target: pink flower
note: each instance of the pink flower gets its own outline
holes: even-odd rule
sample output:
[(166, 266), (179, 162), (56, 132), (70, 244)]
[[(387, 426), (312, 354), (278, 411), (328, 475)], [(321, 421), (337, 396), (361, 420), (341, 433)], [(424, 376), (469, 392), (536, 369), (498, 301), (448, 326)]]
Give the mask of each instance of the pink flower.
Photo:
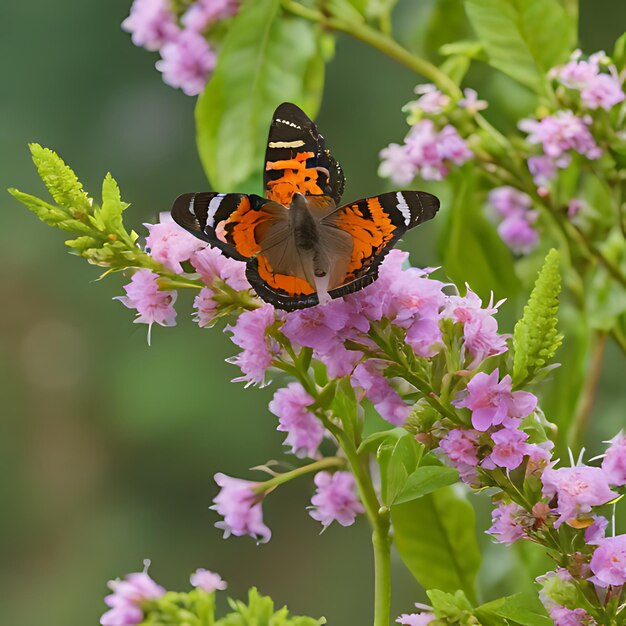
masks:
[(399, 624), (406, 626), (426, 626), (436, 619), (436, 614), (429, 612), (422, 613), (403, 614), (398, 617), (395, 621)]
[(158, 71), (162, 72), (164, 82), (172, 87), (181, 88), (186, 95), (193, 96), (200, 94), (203, 90), (216, 64), (216, 55), (205, 38), (194, 30), (185, 30), (174, 40), (164, 45), (161, 50), (161, 59), (155, 65)]
[(320, 522), (325, 527), (336, 521), (343, 526), (349, 526), (353, 524), (358, 513), (364, 513), (364, 508), (357, 497), (354, 476), (349, 472), (336, 472), (332, 474), (328, 472), (318, 472), (315, 476), (314, 480), (317, 490), (311, 501), (313, 507), (309, 514), (314, 519)]
[(504, 428), (493, 433), (491, 437), (495, 444), (489, 458), (497, 466), (512, 470), (516, 468), (521, 464), (526, 453), (526, 446), (525, 442), (528, 438), (528, 435), (522, 431), (509, 428)]
[(411, 110), (417, 109), (429, 114), (439, 114), (450, 102), (450, 98), (437, 89), (434, 84), (422, 84), (415, 87), (415, 93), (421, 96), (416, 101), (409, 103), (408, 108)]
[(497, 230), (500, 237), (509, 248), (515, 253), (524, 255), (528, 254), (536, 247), (539, 237), (537, 232), (532, 226), (528, 217), (512, 217), (507, 218), (500, 223)]
[(215, 524), (216, 527), (224, 530), (224, 538), (231, 534), (238, 536), (248, 535), (254, 538), (260, 543), (266, 543), (271, 537), (271, 531), (263, 522), (262, 502), (263, 496), (255, 493), (254, 489), (259, 483), (230, 477), (221, 473), (214, 475), (215, 482), (222, 488), (214, 500), (214, 506), (210, 507), (224, 517), (224, 520)]
[(199, 0), (190, 6), (181, 18), (181, 22), (185, 28), (199, 32), (203, 32), (207, 27), (220, 20), (226, 19), (236, 14), (238, 9), (239, 5), (237, 0)]
[(300, 383), (292, 382), (286, 387), (276, 391), (272, 400), (269, 405), (269, 410), (280, 419), (277, 430), (288, 433), (284, 443), (290, 445), (292, 453), (301, 458), (308, 456), (313, 458), (317, 455), (319, 446), (324, 436), (324, 427), (318, 418), (306, 408), (314, 403), (314, 399), (309, 395)]
[(605, 536), (605, 532), (608, 525), (608, 520), (601, 516), (597, 516), (594, 521), (585, 531), (584, 539), (587, 544), (594, 545), (599, 543)]
[(510, 504), (500, 503), (498, 507), (492, 511), (492, 526), (486, 533), (495, 536), (498, 542), (509, 545), (527, 536), (525, 528), (522, 524), (528, 517), (528, 513), (521, 507), (513, 503)]
[(207, 246), (195, 251), (194, 251), (190, 258), (191, 263), (202, 279), (207, 286), (212, 286), (215, 279), (221, 279), (230, 287), (236, 291), (243, 291), (251, 288), (245, 276), (246, 267), (245, 263), (228, 258), (217, 248)]
[(607, 477), (609, 484), (617, 486), (621, 486), (626, 485), (626, 435), (621, 432), (609, 442), (611, 443), (605, 454), (602, 463), (602, 469)]
[(352, 387), (359, 387), (363, 389), (367, 397), (382, 417), (395, 426), (401, 426), (406, 420), (412, 408), (404, 402), (380, 371), (379, 364), (376, 360), (368, 360), (356, 366), (351, 379)]
[(480, 111), (485, 109), (488, 107), (488, 103), (484, 100), (479, 100), (476, 90), (469, 88), (465, 88), (463, 91), (464, 97), (458, 101), (458, 106), (467, 110), (470, 115), (474, 115)]
[(456, 464), (464, 464), (472, 466), (477, 466), (479, 462), (476, 450), (476, 446), (479, 438), (479, 433), (470, 429), (454, 429), (449, 431), (439, 443), (440, 447), (456, 468)]
[(450, 318), (455, 322), (463, 324), (464, 346), (473, 358), (469, 368), (474, 367), (490, 356), (501, 354), (507, 350), (506, 340), (509, 335), (499, 335), (498, 330), (498, 324), (493, 315), (503, 301), (498, 302), (494, 305), (492, 299), (484, 309), (481, 299), (468, 287), (466, 296), (450, 296), (443, 313), (444, 317)]
[(146, 238), (146, 250), (150, 256), (177, 274), (183, 273), (182, 262), (189, 260), (194, 252), (206, 246), (206, 244), (185, 230), (173, 221), (169, 214), (161, 214), (159, 224), (145, 224), (150, 234)]
[(625, 95), (620, 81), (617, 77), (606, 74), (598, 74), (581, 92), (581, 98), (583, 103), (587, 108), (592, 109), (603, 108), (607, 111), (617, 104), (624, 101)]
[(217, 590), (225, 590), (227, 587), (227, 583), (223, 581), (219, 574), (207, 570), (199, 567), (190, 577), (190, 582), (193, 587), (201, 589), (208, 593), (212, 593)]
[(140, 623), (143, 619), (143, 613), (139, 605), (146, 601), (158, 599), (165, 594), (165, 589), (159, 585), (145, 572), (130, 573), (122, 580), (112, 580), (108, 582), (108, 586), (114, 592), (105, 598), (105, 602), (111, 609), (102, 615), (99, 623), (103, 626), (129, 626)]
[(239, 316), (234, 326), (229, 326), (224, 330), (232, 332), (232, 341), (243, 350), (240, 354), (228, 361), (239, 366), (244, 375), (234, 381), (244, 381), (250, 384), (263, 384), (266, 372), (272, 363), (273, 356), (279, 352), (279, 346), (275, 341), (267, 337), (267, 330), (275, 322), (274, 308), (267, 303), (258, 308), (250, 311), (246, 311)]
[(586, 514), (591, 512), (593, 506), (601, 506), (619, 495), (609, 489), (606, 476), (600, 468), (585, 466), (575, 466), (556, 469), (545, 469), (542, 475), (543, 489), (543, 495), (550, 499), (557, 496), (557, 505), (556, 512), (560, 515), (554, 525), (556, 529), (564, 522), (574, 519), (580, 514)]
[[(134, 322), (147, 324), (151, 327), (154, 322), (162, 326), (175, 326), (176, 312), (173, 306), (177, 295), (177, 291), (160, 291), (157, 284), (158, 274), (146, 269), (139, 269), (132, 275), (130, 283), (124, 286), (127, 295), (116, 298), (128, 308), (137, 309), (137, 316)], [(148, 336), (148, 343), (150, 343), (150, 330)]]
[(520, 391), (512, 392), (511, 376), (507, 375), (499, 383), (499, 370), (495, 369), (491, 374), (479, 373), (474, 376), (467, 386), (468, 395), (460, 400), (456, 400), (452, 403), (459, 408), (465, 407), (472, 411), (472, 424), (478, 431), (485, 431), (491, 426), (503, 424), (514, 424), (511, 419), (526, 417), (536, 408), (537, 399), (533, 394)]
[(548, 610), (550, 617), (554, 622), (554, 626), (595, 626), (597, 623), (593, 617), (588, 614), (583, 608), (570, 609), (559, 605), (554, 605)]
[(201, 328), (212, 326), (216, 319), (219, 312), (219, 305), (212, 297), (216, 294), (208, 287), (203, 287), (195, 298), (193, 303), (195, 311), (193, 319)]
[(528, 167), (535, 183), (539, 188), (543, 188), (547, 187), (556, 174), (557, 168), (553, 160), (545, 155), (541, 155), (537, 156), (533, 156), (528, 159)]
[(561, 110), (551, 116), (547, 116), (541, 120), (527, 119), (522, 120), (519, 124), (520, 129), (528, 134), (527, 141), (531, 144), (540, 144), (545, 155), (553, 159), (558, 167), (564, 167), (569, 163), (569, 159), (562, 159), (570, 150), (580, 154), (592, 160), (599, 158), (602, 153), (589, 130), (591, 119), (578, 117), (571, 110)]
[(390, 178), (397, 186), (405, 186), (412, 182), (417, 174), (417, 167), (409, 157), (408, 146), (391, 143), (385, 148), (381, 150), (379, 154), (381, 161), (378, 171), (378, 175), (383, 178)]
[(606, 538), (598, 540), (598, 546), (594, 552), (591, 560), (590, 567), (595, 576), (590, 580), (600, 587), (619, 586), (626, 584), (626, 535), (622, 535)]
[(551, 441), (546, 441), (541, 443), (537, 443), (525, 444), (525, 453), (528, 457), (528, 462), (526, 470), (526, 474), (529, 475), (533, 473), (541, 473), (544, 469), (553, 465), (551, 451), (554, 447), (554, 443)]
[(498, 212), (503, 217), (511, 217), (524, 215), (532, 206), (532, 199), (527, 194), (516, 189), (510, 186), (504, 186), (493, 189), (488, 196), (488, 201)]
[(134, 0), (129, 16), (122, 23), (122, 29), (131, 33), (133, 44), (153, 51), (158, 50), (165, 44), (175, 39), (179, 31), (175, 17), (170, 8), (169, 0)]

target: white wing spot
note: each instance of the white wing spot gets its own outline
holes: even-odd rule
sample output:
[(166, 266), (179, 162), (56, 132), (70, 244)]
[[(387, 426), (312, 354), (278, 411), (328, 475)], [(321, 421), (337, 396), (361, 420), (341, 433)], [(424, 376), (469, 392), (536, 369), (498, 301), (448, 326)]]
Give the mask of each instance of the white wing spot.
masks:
[(402, 193), (398, 191), (396, 195), (397, 203), (397, 208), (401, 213), (404, 219), (404, 222), (407, 227), (410, 224), (411, 218), (411, 212), (407, 203)]
[(195, 194), (193, 194), (190, 201), (188, 208), (189, 213), (195, 217), (194, 207), (195, 201)]
[(305, 142), (302, 140), (295, 140), (293, 141), (283, 141), (269, 142), (268, 145), (271, 148), (297, 148), (305, 145)]
[(206, 227), (214, 227), (214, 221), (215, 215), (220, 205), (222, 200), (226, 194), (219, 194), (214, 197), (211, 200), (208, 207), (208, 213), (207, 218)]

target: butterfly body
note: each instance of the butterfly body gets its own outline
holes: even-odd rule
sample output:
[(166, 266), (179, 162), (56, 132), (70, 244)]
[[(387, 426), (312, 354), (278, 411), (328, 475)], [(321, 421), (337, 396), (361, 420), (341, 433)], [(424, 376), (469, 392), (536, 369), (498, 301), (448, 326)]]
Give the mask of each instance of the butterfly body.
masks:
[(265, 197), (235, 193), (223, 194), (208, 192), (182, 194), (175, 201), (171, 213), (176, 222), (200, 238), (219, 248), (228, 256), (247, 263), (247, 279), (261, 298), (279, 308), (293, 310), (317, 305), (358, 290), (376, 280), (378, 267), (385, 255), (408, 229), (435, 216), (439, 206), (437, 198), (425, 192), (407, 191), (390, 192), (344, 205), (340, 204), (345, 182), (341, 167), (326, 148), (324, 140), (311, 120), (295, 105), (285, 102), (275, 111), (269, 134), (264, 175)]

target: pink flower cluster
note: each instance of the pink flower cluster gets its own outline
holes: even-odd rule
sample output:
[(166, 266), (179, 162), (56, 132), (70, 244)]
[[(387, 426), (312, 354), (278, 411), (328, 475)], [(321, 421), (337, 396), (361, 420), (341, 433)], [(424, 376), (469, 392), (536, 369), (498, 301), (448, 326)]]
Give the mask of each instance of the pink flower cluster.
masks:
[(533, 226), (538, 218), (538, 212), (532, 209), (532, 200), (528, 195), (509, 186), (495, 188), (489, 193), (488, 202), (496, 211), (501, 220), (498, 226), (498, 233), (507, 246), (516, 254), (528, 254), (535, 248), (538, 242), (538, 234)]
[(519, 128), (528, 134), (527, 141), (532, 145), (540, 145), (543, 154), (531, 157), (528, 162), (528, 166), (538, 187), (544, 188), (556, 174), (557, 169), (563, 169), (570, 164), (573, 152), (585, 157), (590, 160), (596, 160), (602, 155), (602, 151), (596, 142), (590, 130), (592, 120), (589, 116), (579, 117), (570, 110), (559, 110), (555, 114), (544, 117), (540, 120), (532, 119), (523, 119), (519, 124)]
[(406, 626), (426, 626), (436, 619), (436, 615), (432, 612), (431, 608), (419, 603), (415, 605), (419, 609), (423, 609), (419, 613), (403, 614), (396, 619), (396, 623)]
[(379, 176), (389, 178), (396, 184), (403, 186), (408, 184), (418, 175), (426, 180), (443, 180), (448, 174), (451, 163), (459, 166), (472, 158), (473, 154), (454, 126), (447, 124), (441, 130), (437, 129), (432, 119), (422, 119), (412, 126), (402, 145), (392, 143), (380, 152), (381, 163), (379, 167)]
[(100, 622), (101, 626), (132, 626), (143, 621), (144, 615), (141, 605), (146, 601), (158, 599), (165, 594), (165, 589), (153, 581), (146, 571), (128, 574), (123, 580), (110, 580), (108, 586), (114, 592), (105, 598), (105, 603), (111, 608), (101, 616)]
[(201, 93), (216, 64), (216, 54), (204, 35), (216, 23), (232, 16), (237, 12), (239, 4), (237, 0), (198, 0), (192, 3), (181, 18), (182, 29), (178, 26), (177, 19), (168, 0), (134, 0), (129, 17), (123, 21), (122, 28), (131, 33), (133, 43), (149, 50), (160, 52), (161, 58), (156, 64), (156, 69), (163, 73), (163, 80), (171, 86), (182, 89), (185, 94), (193, 96)]
[(310, 512), (311, 517), (321, 523), (325, 528), (335, 521), (345, 527), (353, 524), (357, 515), (364, 512), (364, 508), (357, 496), (355, 479), (351, 473), (339, 471), (332, 474), (324, 471), (316, 474), (314, 480), (317, 490), (311, 501), (312, 506)]
[[(587, 60), (582, 58), (581, 50), (576, 50), (571, 56), (570, 60), (567, 64), (554, 68), (549, 72), (549, 76), (564, 86), (580, 93), (580, 98), (584, 107), (591, 110), (602, 108), (608, 111), (617, 104), (624, 101), (626, 97), (623, 88), (623, 79), (618, 73), (614, 65), (607, 63), (610, 61), (603, 51), (591, 55)], [(608, 73), (601, 72), (603, 65), (607, 67)]]

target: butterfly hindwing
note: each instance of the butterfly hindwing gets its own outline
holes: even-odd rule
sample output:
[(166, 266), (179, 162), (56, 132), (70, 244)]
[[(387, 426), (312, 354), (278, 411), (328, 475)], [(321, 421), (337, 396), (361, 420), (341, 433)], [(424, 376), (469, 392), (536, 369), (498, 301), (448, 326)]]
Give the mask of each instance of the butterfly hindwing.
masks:
[(219, 248), (228, 256), (237, 260), (246, 261), (260, 252), (267, 233), (287, 219), (287, 209), (283, 206), (254, 195), (238, 194), (220, 194), (212, 192), (185, 193), (175, 200), (172, 210), (172, 217), (181, 226), (198, 237)]
[(264, 185), (266, 197), (285, 206), (289, 206), (294, 193), (300, 193), (304, 195), (327, 195), (339, 204), (345, 185), (345, 179), (340, 165), (325, 147), (325, 141), (315, 125), (300, 108), (290, 103), (283, 103), (275, 111), (270, 128), (265, 156)]

